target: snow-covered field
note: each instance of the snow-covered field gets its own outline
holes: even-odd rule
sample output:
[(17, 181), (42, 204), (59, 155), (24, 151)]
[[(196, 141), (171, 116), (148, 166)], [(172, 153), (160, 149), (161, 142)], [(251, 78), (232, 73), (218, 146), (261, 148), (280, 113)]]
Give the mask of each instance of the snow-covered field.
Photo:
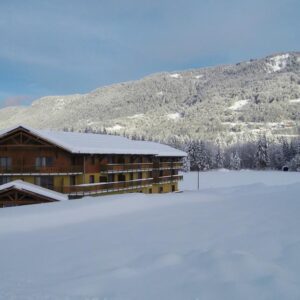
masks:
[(300, 299), (300, 173), (240, 171), (242, 172), (220, 171), (200, 173), (200, 191), (195, 191), (197, 174), (187, 174), (181, 188), (188, 190), (182, 193), (158, 195), (129, 194), (22, 207), (0, 209), (0, 299), (87, 299), (91, 300), (130, 299), (194, 300), (221, 299)]
[[(224, 169), (223, 170), (203, 172), (199, 172), (199, 186), (200, 190), (208, 189), (223, 188), (240, 186), (258, 184), (263, 184), (269, 186), (283, 185), (287, 185), (295, 183), (300, 183), (300, 173), (291, 172), (271, 171), (261, 171), (245, 170), (235, 171)], [(184, 177), (184, 181), (180, 182), (179, 186), (181, 190), (197, 190), (198, 186), (198, 179), (197, 172), (191, 172), (189, 173), (183, 173)]]

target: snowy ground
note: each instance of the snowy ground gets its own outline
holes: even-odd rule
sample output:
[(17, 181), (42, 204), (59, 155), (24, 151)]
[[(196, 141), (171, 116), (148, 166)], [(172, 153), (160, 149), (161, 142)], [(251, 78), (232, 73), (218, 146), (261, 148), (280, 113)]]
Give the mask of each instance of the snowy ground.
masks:
[[(104, 197), (65, 202), (4, 209), (0, 209), (0, 299), (79, 299), (100, 300), (121, 299), (148, 300), (244, 299), (300, 299), (300, 173), (237, 171), (202, 172), (200, 191), (186, 191), (182, 193), (162, 195), (149, 195), (135, 194)], [(190, 190), (195, 189), (196, 174), (188, 174), (182, 187)]]
[[(285, 185), (296, 183), (300, 183), (300, 173), (291, 172), (271, 171), (257, 171), (247, 170), (235, 171), (224, 169), (223, 170), (203, 172), (199, 173), (199, 190), (207, 189), (211, 189), (227, 187), (231, 187), (256, 184), (260, 183), (264, 184), (268, 186)], [(184, 177), (184, 181), (180, 182), (180, 189), (185, 191), (190, 190), (197, 190), (198, 186), (198, 179), (197, 172), (192, 172), (188, 173), (183, 173)]]

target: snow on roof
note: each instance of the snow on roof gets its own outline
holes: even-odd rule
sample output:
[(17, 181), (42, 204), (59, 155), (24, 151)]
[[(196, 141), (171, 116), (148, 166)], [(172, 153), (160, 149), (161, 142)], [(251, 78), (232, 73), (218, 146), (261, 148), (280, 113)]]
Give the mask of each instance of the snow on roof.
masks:
[(20, 191), (26, 191), (49, 198), (54, 199), (52, 200), (63, 201), (68, 200), (68, 196), (48, 189), (20, 180), (15, 180), (2, 185), (0, 185), (0, 191), (3, 191), (12, 188), (16, 189)]
[(66, 150), (72, 153), (99, 154), (138, 154), (149, 155), (182, 157), (187, 156), (185, 152), (176, 149), (169, 146), (158, 143), (145, 141), (139, 141), (131, 140), (127, 138), (119, 136), (88, 133), (69, 132), (45, 130), (39, 130), (31, 128), (27, 126), (19, 125), (0, 131), (0, 138), (14, 130), (22, 128), (37, 136)]

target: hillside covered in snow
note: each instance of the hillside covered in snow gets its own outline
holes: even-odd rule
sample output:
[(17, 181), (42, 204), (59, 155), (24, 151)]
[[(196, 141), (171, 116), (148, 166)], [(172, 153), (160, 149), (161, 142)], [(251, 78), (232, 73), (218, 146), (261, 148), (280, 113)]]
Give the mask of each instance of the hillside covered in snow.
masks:
[(233, 143), (239, 140), (250, 140), (262, 133), (291, 137), (298, 135), (300, 126), (300, 52), (295, 52), (270, 55), (265, 58), (238, 63), (234, 65), (226, 65), (169, 73), (154, 74), (136, 81), (128, 82), (102, 87), (84, 95), (49, 96), (34, 101), (30, 107), (8, 107), (0, 110), (0, 128), (22, 123), (37, 128), (48, 128), (76, 130), (98, 130), (133, 136), (141, 136), (166, 142), (172, 138), (214, 140), (218, 137), (223, 139), (227, 143)]
[(0, 209), (0, 299), (29, 300), (52, 300), (56, 299), (81, 300), (91, 299), (122, 300), (185, 299), (227, 300), (279, 299), (292, 300), (300, 298), (300, 201), (300, 173), (243, 171), (224, 171), (201, 172), (200, 191), (195, 191), (197, 174), (187, 173), (182, 184), (183, 193), (147, 195), (131, 194), (101, 197), (47, 204)]

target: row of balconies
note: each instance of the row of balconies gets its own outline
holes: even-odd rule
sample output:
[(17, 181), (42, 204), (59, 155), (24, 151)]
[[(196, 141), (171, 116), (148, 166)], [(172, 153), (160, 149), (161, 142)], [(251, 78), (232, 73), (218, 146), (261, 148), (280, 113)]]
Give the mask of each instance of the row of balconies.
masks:
[(142, 163), (122, 164), (112, 164), (102, 165), (99, 170), (103, 173), (119, 173), (128, 172), (145, 171), (149, 171), (158, 169), (162, 170), (173, 169), (181, 169), (182, 167), (182, 163), (180, 162), (166, 162), (162, 163)]
[(79, 174), (83, 173), (83, 167), (81, 166), (67, 166), (69, 167), (61, 166), (44, 166), (40, 167), (40, 166), (31, 165), (29, 166), (11, 166), (1, 167), (0, 165), (0, 174), (7, 174), (11, 175), (16, 174), (20, 175), (25, 174), (37, 174), (35, 173), (41, 174), (45, 173), (46, 174)]
[(121, 182), (120, 181), (116, 182), (101, 183), (91, 184), (86, 184), (70, 186), (66, 186), (61, 188), (55, 188), (56, 191), (63, 193), (68, 194), (72, 197), (79, 197), (88, 195), (99, 194), (132, 190), (141, 188), (146, 187), (150, 187), (154, 184), (160, 184), (176, 182), (183, 179), (183, 175), (175, 175), (173, 176), (168, 176), (160, 177), (155, 179), (151, 178), (134, 180)]
[[(165, 162), (163, 163), (144, 163), (122, 164), (109, 164), (100, 166), (99, 173), (116, 173), (149, 171), (157, 169), (163, 170), (172, 169), (182, 169), (182, 162)], [(0, 174), (36, 174), (34, 173), (57, 174), (59, 173), (64, 174), (80, 174), (84, 172), (83, 166), (41, 166), (30, 165), (32, 166), (12, 166), (0, 167)]]

